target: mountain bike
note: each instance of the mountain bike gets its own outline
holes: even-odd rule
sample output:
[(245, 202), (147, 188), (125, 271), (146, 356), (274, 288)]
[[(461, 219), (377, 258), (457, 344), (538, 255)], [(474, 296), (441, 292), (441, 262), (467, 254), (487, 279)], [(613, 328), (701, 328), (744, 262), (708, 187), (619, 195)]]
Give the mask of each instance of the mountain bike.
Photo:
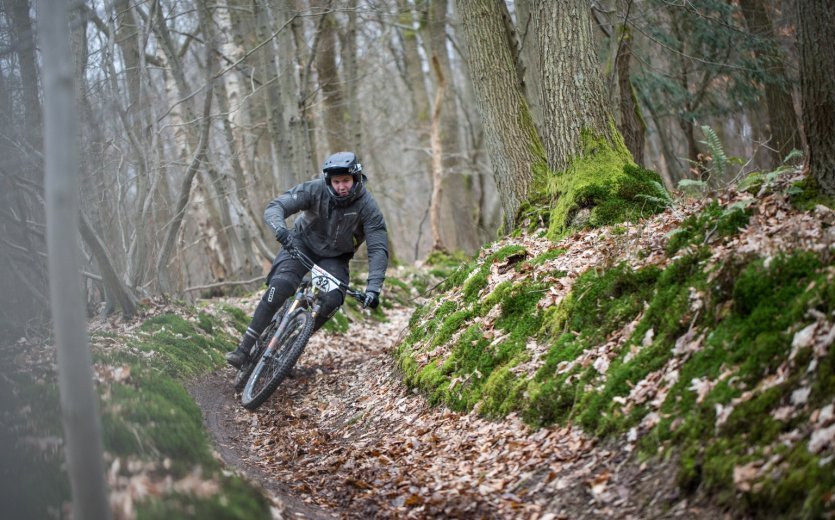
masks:
[(291, 301), (290, 297), (277, 313), (251, 349), (246, 362), (241, 366), (235, 380), (235, 389), (241, 392), (241, 403), (247, 410), (255, 410), (268, 399), (279, 385), (291, 372), (302, 353), (312, 333), (314, 320), (321, 308), (321, 296), (335, 289), (342, 289), (348, 295), (361, 302), (365, 301), (366, 294), (350, 287), (313, 262), (308, 256), (296, 249), (289, 252), (309, 270)]

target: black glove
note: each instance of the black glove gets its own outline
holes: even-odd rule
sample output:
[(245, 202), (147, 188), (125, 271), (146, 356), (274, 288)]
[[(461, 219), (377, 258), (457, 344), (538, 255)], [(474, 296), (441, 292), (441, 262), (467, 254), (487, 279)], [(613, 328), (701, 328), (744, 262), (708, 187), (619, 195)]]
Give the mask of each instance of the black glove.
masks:
[(379, 293), (375, 291), (367, 291), (366, 294), (365, 299), (363, 303), (364, 306), (372, 309), (376, 309), (380, 302), (379, 297)]
[(286, 249), (292, 249), (294, 240), (293, 232), (285, 228), (279, 228), (276, 232), (276, 238), (282, 245)]

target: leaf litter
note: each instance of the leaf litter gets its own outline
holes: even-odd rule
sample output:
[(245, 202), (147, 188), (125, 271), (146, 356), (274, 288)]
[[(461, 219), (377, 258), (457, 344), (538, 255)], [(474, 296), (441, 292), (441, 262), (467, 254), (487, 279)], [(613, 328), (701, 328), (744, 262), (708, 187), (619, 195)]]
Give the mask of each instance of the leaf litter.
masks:
[[(676, 485), (674, 460), (640, 464), (630, 457), (640, 437), (661, 420), (660, 406), (678, 379), (683, 362), (702, 348), (706, 332), (692, 328), (676, 340), (673, 356), (664, 366), (633, 386), (628, 396), (618, 397), (625, 413), (639, 405), (650, 409), (643, 421), (620, 438), (602, 442), (569, 425), (532, 430), (513, 414), (499, 422), (430, 406), (426, 398), (404, 387), (390, 354), (405, 331), (412, 309), (398, 307), (389, 312), (386, 324), (353, 323), (346, 334), (313, 337), (295, 374), (257, 414), (235, 411), (239, 421), (248, 422), (249, 462), (259, 465), (273, 478), (290, 484), (298, 495), (343, 517), (429, 518), (436, 517), (569, 518), (713, 517), (722, 515), (703, 494), (683, 495)], [(512, 243), (526, 248), (526, 256), (509, 258), (490, 266), (487, 282), (479, 297), (489, 294), (499, 283), (530, 278), (549, 282), (538, 307), (556, 306), (569, 293), (576, 278), (592, 267), (605, 267), (624, 260), (634, 269), (654, 265), (663, 268), (672, 260), (666, 253), (667, 234), (706, 206), (706, 201), (691, 200), (650, 218), (620, 226), (580, 231), (556, 244), (532, 234), (501, 240), (481, 251), (481, 259)], [(786, 251), (835, 251), (835, 213), (821, 205), (812, 213), (793, 210), (786, 197), (778, 192), (752, 202), (746, 194), (731, 191), (719, 200), (723, 206), (739, 203), (753, 206), (748, 225), (727, 240), (711, 240), (710, 265), (720, 265), (737, 256), (771, 258)], [(786, 446), (806, 439), (813, 454), (835, 449), (835, 420), (831, 404), (814, 411), (806, 432), (789, 431), (779, 441)], [(830, 316), (809, 316), (814, 320), (796, 332), (792, 350), (813, 347), (812, 365), (829, 351), (835, 332)], [(610, 361), (641, 320), (640, 315), (624, 328), (613, 332), (604, 343), (556, 370), (566, 373), (574, 362), (593, 366), (602, 377)], [(739, 490), (749, 490), (781, 462), (774, 456), (735, 468), (732, 479)], [(791, 367), (786, 364), (716, 412), (718, 429), (737, 405), (784, 381)], [(698, 377), (687, 383), (699, 402), (719, 383), (733, 378), (737, 367), (726, 367), (717, 378)], [(530, 360), (513, 368), (514, 373), (532, 375), (540, 366), (547, 347), (532, 339), (527, 344)], [(809, 388), (802, 386), (795, 390), (789, 403), (773, 412), (779, 420), (787, 420), (806, 404)], [(525, 264), (514, 270), (510, 266), (556, 248), (566, 252), (538, 265)], [(418, 355), (422, 365), (448, 354), (448, 344)], [(498, 316), (489, 314), (477, 319), (489, 340), (497, 336), (491, 325)], [(691, 288), (691, 312), (698, 313), (705, 304), (704, 295)], [(654, 341), (651, 329), (628, 357)], [(460, 300), (461, 294), (450, 294), (451, 301)]]

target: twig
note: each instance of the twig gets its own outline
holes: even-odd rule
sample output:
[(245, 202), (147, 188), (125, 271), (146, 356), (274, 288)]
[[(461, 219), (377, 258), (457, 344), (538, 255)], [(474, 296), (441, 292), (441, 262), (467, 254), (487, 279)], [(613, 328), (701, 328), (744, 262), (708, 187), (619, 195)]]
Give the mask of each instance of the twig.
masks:
[(227, 286), (248, 285), (263, 280), (265, 276), (260, 276), (249, 280), (237, 281), (227, 281), (185, 288), (182, 292), (191, 292)]

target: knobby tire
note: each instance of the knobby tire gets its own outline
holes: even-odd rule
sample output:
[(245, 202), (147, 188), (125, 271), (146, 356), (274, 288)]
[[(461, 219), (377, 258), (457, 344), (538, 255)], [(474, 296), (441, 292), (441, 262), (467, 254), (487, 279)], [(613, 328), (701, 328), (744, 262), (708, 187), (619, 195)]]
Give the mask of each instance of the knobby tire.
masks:
[(262, 333), (259, 338), (253, 346), (249, 354), (248, 359), (242, 366), (236, 374), (234, 382), (234, 388), (236, 392), (242, 392), (246, 384), (270, 340), (274, 334), (279, 324), (290, 304), (289, 298), (280, 308), (273, 317), (266, 329)]
[(249, 410), (255, 410), (269, 398), (284, 378), (288, 376), (304, 349), (309, 338), (312, 333), (313, 321), (312, 317), (307, 309), (299, 309), (292, 314), (285, 330), (279, 339), (272, 357), (266, 360), (262, 354), (242, 392), (241, 401), (244, 407)]

